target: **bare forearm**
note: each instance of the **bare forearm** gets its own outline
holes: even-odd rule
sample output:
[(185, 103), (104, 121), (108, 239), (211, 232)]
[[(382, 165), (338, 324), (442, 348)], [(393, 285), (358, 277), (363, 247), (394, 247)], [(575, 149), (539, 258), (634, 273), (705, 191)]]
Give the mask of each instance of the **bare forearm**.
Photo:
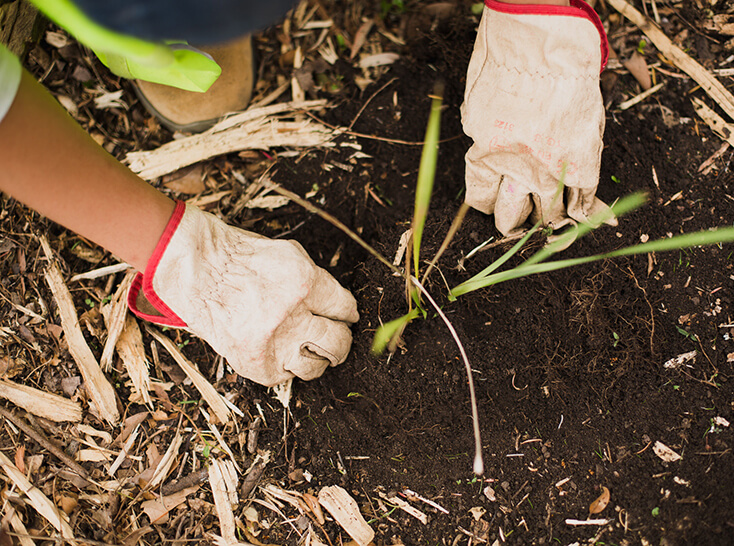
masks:
[(0, 189), (58, 223), (101, 245), (138, 269), (143, 270), (173, 211), (173, 201), (136, 176), (96, 144), (28, 73), (24, 73), (18, 93), (9, 112), (0, 124)]

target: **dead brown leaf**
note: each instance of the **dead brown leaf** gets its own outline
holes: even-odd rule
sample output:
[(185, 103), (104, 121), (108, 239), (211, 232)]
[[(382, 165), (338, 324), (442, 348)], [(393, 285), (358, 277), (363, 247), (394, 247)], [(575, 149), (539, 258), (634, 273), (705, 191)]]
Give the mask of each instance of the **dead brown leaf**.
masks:
[(649, 69), (646, 61), (644, 57), (636, 51), (635, 51), (630, 58), (622, 63), (624, 66), (638, 82), (643, 90), (651, 89), (652, 83)]
[(25, 444), (19, 446), (15, 453), (14, 460), (15, 466), (24, 474), (26, 474), (25, 459)]
[(165, 187), (175, 192), (179, 193), (195, 195), (203, 192), (207, 189), (204, 180), (204, 173), (203, 164), (197, 164), (190, 168), (185, 168), (163, 177), (163, 183)]
[(72, 496), (64, 495), (57, 500), (58, 506), (68, 515), (70, 515), (78, 505), (78, 500)]
[(590, 504), (589, 511), (590, 515), (596, 514), (600, 513), (606, 508), (610, 501), (610, 492), (608, 488), (602, 485), (602, 492), (600, 496)]

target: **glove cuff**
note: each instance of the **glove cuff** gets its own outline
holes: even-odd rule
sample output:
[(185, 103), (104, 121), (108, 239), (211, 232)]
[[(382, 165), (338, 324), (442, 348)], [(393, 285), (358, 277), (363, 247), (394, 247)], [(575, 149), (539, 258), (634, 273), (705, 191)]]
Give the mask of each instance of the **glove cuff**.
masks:
[(582, 0), (570, 0), (570, 6), (562, 6), (542, 4), (515, 4), (493, 0), (484, 0), (485, 6), (490, 10), (502, 13), (518, 15), (537, 15), (577, 17), (585, 19), (593, 23), (600, 35), (601, 59), (600, 73), (603, 71), (608, 61), (609, 53), (609, 47), (607, 37), (602, 23), (598, 15), (591, 6)]
[[(159, 264), (173, 236), (180, 224), (186, 210), (185, 202), (177, 201), (174, 211), (151, 257), (148, 262), (144, 273), (138, 273), (135, 278), (128, 293), (128, 307), (136, 316), (147, 321), (163, 326), (186, 328), (187, 324), (163, 302), (156, 292), (153, 286), (153, 279)], [(146, 299), (148, 304), (144, 307), (152, 307), (151, 311), (157, 311), (157, 314), (143, 308)]]

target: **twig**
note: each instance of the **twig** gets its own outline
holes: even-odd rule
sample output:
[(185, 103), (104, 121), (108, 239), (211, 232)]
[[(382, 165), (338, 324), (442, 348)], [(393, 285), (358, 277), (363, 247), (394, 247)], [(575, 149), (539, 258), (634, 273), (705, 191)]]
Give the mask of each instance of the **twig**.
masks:
[(298, 195), (280, 186), (265, 178), (263, 181), (263, 185), (284, 196), (292, 200), (302, 207), (326, 220), (342, 231), (363, 248), (388, 267), (392, 271), (400, 276), (404, 276), (403, 272), (387, 260), (376, 250), (334, 216), (320, 209)]
[[(412, 146), (422, 146), (426, 143), (423, 141), (408, 141), (360, 133), (343, 129), (328, 123), (319, 118), (311, 112), (306, 111), (305, 114), (326, 127), (333, 130), (338, 131), (342, 134), (362, 138), (381, 141), (393, 144), (398, 144)], [(439, 144), (463, 138), (463, 134), (439, 140)]]
[(421, 280), (422, 283), (424, 283), (437, 262), (448, 247), (453, 238), (460, 227), (467, 212), (470, 207), (465, 201), (461, 206), (454, 219), (439, 249), (434, 257), (429, 264)]
[(70, 457), (57, 445), (52, 441), (42, 432), (35, 429), (29, 425), (19, 416), (0, 407), (0, 416), (10, 421), (24, 433), (54, 455), (76, 473), (86, 479), (90, 476), (85, 469)]
[(411, 280), (432, 305), (449, 330), (454, 340), (458, 347), (466, 368), (471, 401), (475, 446), (475, 455), (473, 468), (474, 474), (481, 475), (484, 471), (484, 465), (482, 455), (482, 451), (481, 436), (479, 426), (479, 420), (475, 390), (472, 371), (467, 355), (455, 329), (451, 323), (432, 297), (415, 277), (411, 276)]
[(381, 87), (374, 93), (370, 96), (360, 109), (347, 128), (347, 131), (351, 131), (354, 125), (366, 108), (371, 101), (386, 88), (398, 79), (397, 77), (394, 77)]
[(635, 105), (644, 100), (661, 89), (666, 84), (663, 82), (661, 82), (656, 85), (632, 98), (619, 104), (618, 108), (623, 111), (628, 109)]
[(574, 526), (596, 526), (605, 525), (612, 520), (606, 519), (594, 519), (586, 520), (566, 519), (565, 522), (567, 525)]
[(634, 8), (625, 0), (608, 0), (609, 4), (640, 28), (659, 50), (664, 55), (670, 59), (682, 70), (694, 79), (711, 98), (716, 101), (719, 105), (730, 117), (734, 119), (734, 96), (707, 70), (685, 53), (670, 40), (661, 29), (654, 25), (654, 23)]
[(162, 486), (160, 490), (161, 496), (168, 496), (190, 487), (206, 482), (208, 479), (208, 469), (205, 469), (193, 472), (177, 480), (174, 480)]

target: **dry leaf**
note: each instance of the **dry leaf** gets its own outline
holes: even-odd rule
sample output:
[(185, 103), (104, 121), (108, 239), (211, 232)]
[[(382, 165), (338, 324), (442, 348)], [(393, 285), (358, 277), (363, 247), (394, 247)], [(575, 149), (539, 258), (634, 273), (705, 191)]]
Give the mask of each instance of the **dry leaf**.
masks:
[(186, 501), (186, 497), (199, 489), (199, 486), (197, 485), (185, 489), (172, 495), (151, 500), (144, 501), (141, 506), (143, 510), (148, 516), (152, 524), (162, 524), (167, 521), (169, 512), (176, 507)]
[(57, 502), (59, 506), (67, 515), (71, 515), (71, 514), (78, 505), (78, 501), (74, 497), (68, 496), (61, 496)]
[(163, 178), (165, 187), (175, 192), (194, 195), (204, 192), (206, 188), (204, 181), (204, 177), (203, 164), (198, 164), (192, 167), (179, 170)]
[(15, 453), (14, 460), (15, 466), (24, 474), (26, 474), (25, 459), (25, 444), (18, 447)]
[(635, 51), (631, 57), (622, 63), (624, 66), (638, 82), (644, 91), (652, 87), (652, 82), (648, 66), (644, 57)]
[(602, 492), (600, 496), (590, 504), (589, 511), (590, 515), (597, 514), (601, 513), (607, 506), (610, 501), (610, 492), (608, 488), (602, 485)]

